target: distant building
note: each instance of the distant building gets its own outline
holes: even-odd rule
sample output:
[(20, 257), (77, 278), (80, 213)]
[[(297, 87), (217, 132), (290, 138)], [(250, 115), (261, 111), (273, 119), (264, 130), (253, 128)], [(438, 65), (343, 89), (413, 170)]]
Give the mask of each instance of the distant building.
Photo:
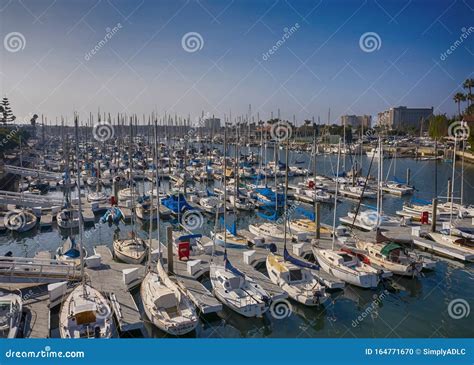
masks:
[(378, 125), (387, 129), (404, 129), (413, 127), (414, 128), (420, 128), (422, 121), (427, 121), (433, 114), (433, 107), (429, 108), (408, 108), (405, 106), (400, 106), (398, 107), (393, 107), (388, 110), (378, 113)]
[(208, 118), (204, 119), (204, 128), (211, 130), (218, 131), (221, 127), (221, 122), (219, 118)]
[(360, 116), (352, 115), (345, 115), (341, 116), (341, 125), (348, 127), (348, 126), (354, 128), (358, 128), (362, 126), (365, 130), (366, 129), (370, 128), (371, 124), (371, 116), (367, 115)]

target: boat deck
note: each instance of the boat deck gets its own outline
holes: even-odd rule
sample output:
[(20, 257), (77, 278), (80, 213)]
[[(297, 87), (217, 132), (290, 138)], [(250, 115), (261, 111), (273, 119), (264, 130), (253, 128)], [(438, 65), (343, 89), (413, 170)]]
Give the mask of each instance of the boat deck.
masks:
[[(85, 268), (85, 272), (89, 278), (93, 287), (107, 295), (111, 301), (113, 311), (116, 317), (119, 327), (122, 332), (137, 330), (141, 331), (147, 337), (139, 310), (123, 279), (123, 270), (137, 267), (139, 271), (139, 277), (142, 278), (144, 271), (144, 266), (136, 266), (118, 262), (113, 259), (113, 254), (107, 246), (102, 245), (94, 247), (94, 253), (101, 255), (101, 265), (97, 268)], [(138, 280), (136, 285), (140, 284)]]

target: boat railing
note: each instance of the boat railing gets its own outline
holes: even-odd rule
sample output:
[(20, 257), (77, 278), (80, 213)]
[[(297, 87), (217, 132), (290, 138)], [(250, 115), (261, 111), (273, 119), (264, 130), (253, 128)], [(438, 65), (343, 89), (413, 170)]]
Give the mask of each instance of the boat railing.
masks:
[(80, 278), (81, 274), (80, 268), (73, 263), (67, 263), (52, 259), (33, 258), (13, 257), (8, 257), (2, 256), (0, 259), (0, 277), (42, 279), (48, 280), (52, 279), (71, 280), (77, 280)]

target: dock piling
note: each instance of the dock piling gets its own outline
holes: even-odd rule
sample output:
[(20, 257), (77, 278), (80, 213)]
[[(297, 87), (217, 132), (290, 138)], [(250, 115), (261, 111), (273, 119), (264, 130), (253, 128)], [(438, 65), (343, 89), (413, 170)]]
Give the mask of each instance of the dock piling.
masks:
[(432, 215), (431, 228), (431, 232), (435, 232), (436, 231), (437, 213), (437, 207), (438, 199), (436, 198), (435, 197), (432, 201)]

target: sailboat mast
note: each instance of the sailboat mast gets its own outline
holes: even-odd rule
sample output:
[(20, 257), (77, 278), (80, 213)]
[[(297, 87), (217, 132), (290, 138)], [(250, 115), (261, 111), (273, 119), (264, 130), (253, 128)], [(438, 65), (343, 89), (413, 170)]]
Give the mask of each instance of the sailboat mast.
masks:
[(75, 141), (76, 163), (76, 180), (78, 192), (78, 198), (79, 220), (79, 244), (80, 260), (81, 276), (83, 285), (85, 284), (84, 265), (83, 244), (82, 237), (83, 229), (82, 206), (81, 196), (80, 177), (79, 151), (79, 147), (78, 118), (76, 114), (74, 119), (75, 129)]
[[(224, 200), (223, 205), (224, 209), (223, 214), (224, 236), (224, 245), (226, 251), (227, 236), (226, 217), (226, 206), (227, 192), (226, 185), (227, 187), (226, 179), (227, 161), (226, 157), (227, 149), (227, 130), (226, 132), (227, 125), (228, 124), (224, 123), (224, 154), (223, 152), (224, 158), (224, 167), (223, 165), (224, 172), (223, 176), (224, 182)], [(217, 205), (217, 207), (217, 212), (219, 209)]]
[(450, 195), (450, 234), (451, 236), (452, 228), (453, 207), (454, 197), (454, 190), (455, 172), (456, 152), (457, 141), (457, 137), (455, 134), (454, 139), (453, 162), (452, 173), (451, 191), (447, 193)]
[(287, 216), (288, 212), (287, 207), (287, 201), (288, 181), (288, 177), (289, 171), (288, 162), (289, 136), (286, 141), (285, 162), (285, 178), (284, 199), (284, 246), (286, 249), (287, 237), (287, 226), (289, 217)]
[(335, 190), (334, 201), (333, 225), (332, 230), (332, 250), (334, 250), (336, 233), (336, 222), (337, 204), (337, 200), (339, 184), (339, 170), (340, 166), (341, 146), (341, 138), (339, 138), (338, 151), (337, 159), (336, 180)]

